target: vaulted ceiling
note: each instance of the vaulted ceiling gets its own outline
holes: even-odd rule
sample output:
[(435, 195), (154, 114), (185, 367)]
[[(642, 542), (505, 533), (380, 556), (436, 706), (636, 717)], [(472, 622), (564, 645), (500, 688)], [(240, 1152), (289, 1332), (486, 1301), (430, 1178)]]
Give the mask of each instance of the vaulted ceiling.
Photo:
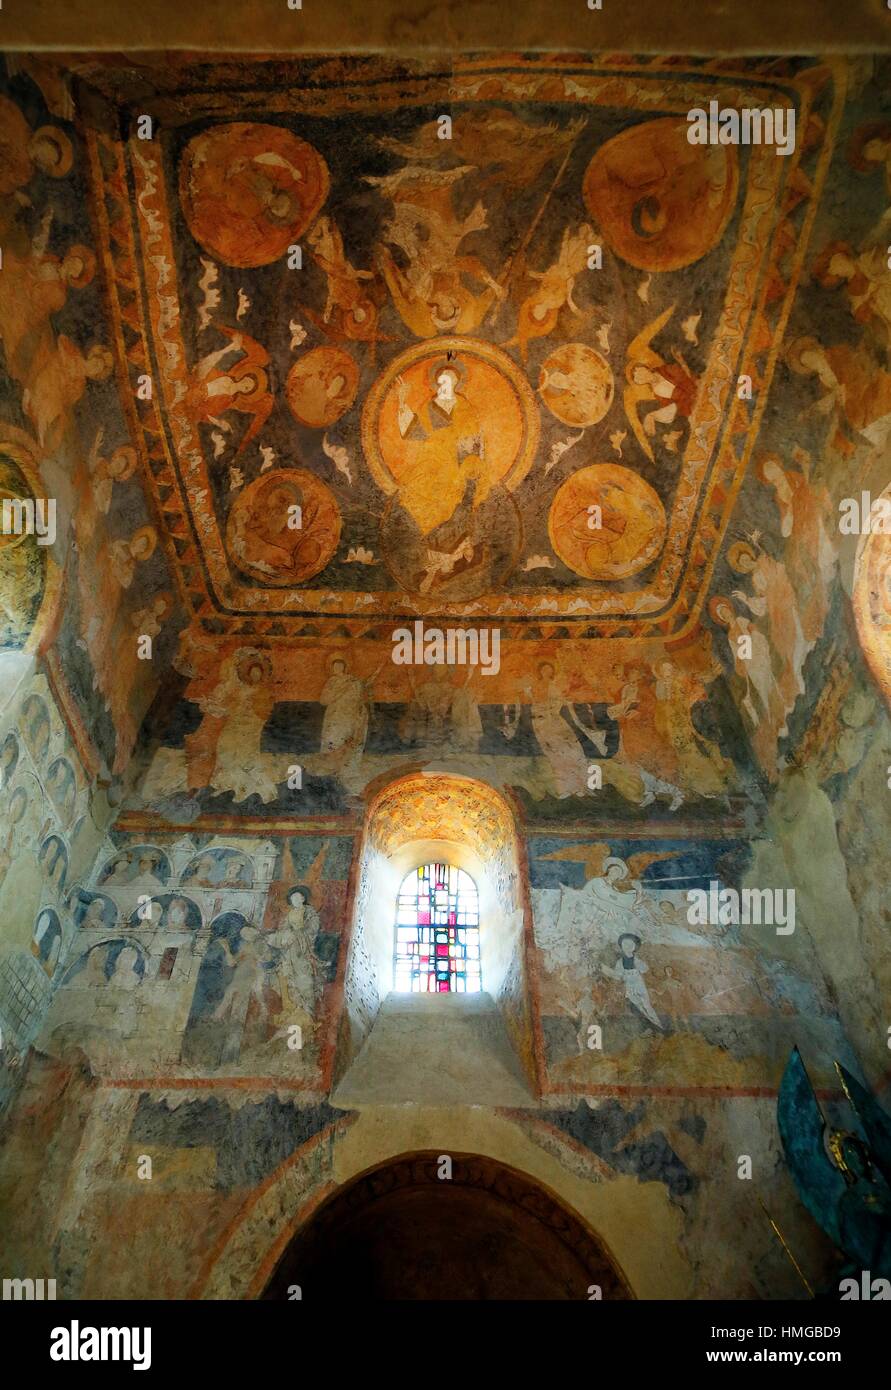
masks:
[[(886, 414), (887, 268), (867, 259), (880, 240), (887, 134), (871, 123), (882, 81), (867, 63), (798, 60), (468, 57), (444, 63), (367, 58), (135, 60), (82, 56), (65, 60), (12, 59), (1, 115), (8, 231), (0, 314), (7, 368), (4, 460), (10, 492), (54, 488), (71, 523), (77, 552), (6, 554), (10, 644), (41, 640), (98, 759), (123, 775), (149, 702), (164, 691), (149, 734), (161, 746), (145, 793), (150, 804), (197, 793), (295, 810), (281, 789), (289, 751), (308, 771), (313, 810), (334, 810), (396, 765), (489, 757), (491, 780), (558, 803), (588, 790), (581, 767), (602, 754), (617, 806), (744, 801), (775, 776), (809, 727), (822, 690), (821, 653), (849, 647), (853, 625), (838, 586), (837, 499), (877, 465)], [(390, 660), (393, 631), (414, 622), (498, 628), (503, 648), (497, 673), (449, 673), (440, 726), (433, 696)], [(795, 113), (796, 147), (690, 144), (687, 112), (710, 105)], [(214, 745), (227, 718), (257, 729), (258, 785), (214, 775)], [(338, 743), (324, 723), (353, 700), (372, 712)], [(35, 627), (35, 610), (67, 573), (55, 618)], [(562, 741), (567, 709), (577, 711), (578, 769)], [(130, 647), (145, 632), (158, 639), (153, 661), (141, 666)]]
[[(779, 348), (776, 331), (795, 290), (801, 243), (828, 165), (839, 108), (838, 84), (826, 68), (775, 78), (654, 70), (549, 63), (494, 65), (457, 63), (448, 75), (320, 63), (309, 82), (288, 67), (260, 68), (226, 88), (227, 71), (181, 75), (182, 89), (133, 94), (103, 73), (118, 129), (97, 124), (87, 132), (115, 325), (148, 475), (187, 608), (219, 633), (360, 634), (380, 619), (429, 614), (497, 620), (515, 636), (542, 622), (577, 638), (679, 636), (697, 618), (754, 440)], [(803, 139), (794, 159), (778, 158), (774, 147), (690, 146), (685, 112), (715, 96), (731, 104), (795, 106)], [(436, 390), (431, 378), (444, 359), (456, 362), (462, 422), (432, 441), (398, 430), (400, 400), (423, 422)], [(288, 506), (302, 502), (308, 518), (289, 531)], [(738, 399), (739, 375), (752, 378), (752, 399)], [(150, 400), (139, 395), (144, 374), (156, 384)]]

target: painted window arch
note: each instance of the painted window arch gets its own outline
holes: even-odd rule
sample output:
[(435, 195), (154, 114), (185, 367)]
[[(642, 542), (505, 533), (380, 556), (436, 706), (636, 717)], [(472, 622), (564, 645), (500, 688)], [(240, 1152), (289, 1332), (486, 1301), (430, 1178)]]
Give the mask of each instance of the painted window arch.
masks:
[(397, 897), (394, 963), (394, 989), (398, 992), (448, 992), (475, 993), (481, 991), (479, 895), (475, 882), (465, 870), (443, 862), (421, 864), (404, 878)]

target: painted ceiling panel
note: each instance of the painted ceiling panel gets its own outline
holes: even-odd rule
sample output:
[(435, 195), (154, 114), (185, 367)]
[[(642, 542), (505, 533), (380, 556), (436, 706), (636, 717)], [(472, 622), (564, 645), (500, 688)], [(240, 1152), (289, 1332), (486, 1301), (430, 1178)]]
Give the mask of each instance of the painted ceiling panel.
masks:
[[(838, 84), (824, 68), (775, 81), (729, 74), (532, 63), (481, 64), (393, 80), (367, 63), (361, 83), (323, 75), (314, 85), (265, 84), (256, 91), (189, 91), (119, 110), (120, 138), (91, 129), (91, 174), (102, 199), (103, 251), (147, 465), (189, 608), (236, 632), (245, 617), (295, 635), (310, 614), (326, 633), (348, 620), (433, 614), (524, 623), (561, 618), (575, 635), (676, 636), (695, 622), (755, 436), (801, 263), (801, 248), (825, 174), (839, 113)], [(792, 107), (803, 137), (793, 158), (778, 158), (774, 147), (691, 146), (685, 112), (714, 98), (724, 104)], [(436, 376), (453, 363), (453, 413), (438, 404)], [(138, 397), (143, 375), (158, 383), (151, 400)], [(756, 385), (751, 400), (738, 398), (741, 375)]]
[[(594, 816), (710, 817), (719, 805), (737, 828), (786, 764), (818, 746), (861, 680), (836, 509), (856, 485), (882, 492), (889, 395), (886, 227), (888, 132), (881, 119), (882, 60), (485, 56), (421, 62), (379, 58), (131, 60), (84, 55), (63, 60), (10, 57), (1, 119), (8, 199), (1, 295), (5, 491), (60, 499), (58, 542), (2, 547), (6, 645), (39, 645), (87, 766), (121, 778), (142, 733), (149, 766), (131, 814), (346, 816), (388, 776), (439, 764), (513, 790), (528, 816), (577, 823)], [(417, 621), (499, 634), (499, 661), (488, 669), (418, 670), (393, 663), (394, 636)], [(785, 154), (769, 143), (691, 144), (688, 112), (767, 110), (795, 136)], [(869, 660), (881, 682), (886, 669), (885, 538), (876, 536), (854, 602)], [(158, 643), (144, 663), (136, 648), (146, 636)]]

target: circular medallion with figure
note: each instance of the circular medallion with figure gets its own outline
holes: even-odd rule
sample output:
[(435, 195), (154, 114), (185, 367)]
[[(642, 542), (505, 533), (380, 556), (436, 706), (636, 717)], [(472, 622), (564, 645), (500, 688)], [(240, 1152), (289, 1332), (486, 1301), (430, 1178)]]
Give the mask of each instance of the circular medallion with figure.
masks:
[(457, 337), (445, 337), (432, 344), (417, 344), (392, 361), (369, 392), (363, 412), (362, 439), (365, 456), (374, 478), (387, 494), (395, 493), (424, 536), (446, 523), (466, 499), (479, 508), (497, 484), (512, 491), (527, 474), (534, 458), (540, 431), (538, 410), (530, 385), (513, 360), (493, 344)]
[(551, 506), (548, 524), (549, 536), (555, 553), (575, 573), (592, 580), (621, 580), (637, 574), (655, 559), (661, 551), (666, 536), (666, 516), (660, 497), (645, 480), (631, 470), (612, 463), (588, 465), (571, 475), (558, 489)]
[(611, 249), (632, 266), (647, 271), (668, 271), (691, 265), (719, 242), (735, 206), (739, 180), (738, 157), (734, 146), (690, 144), (688, 137), (690, 126), (685, 118), (673, 116), (637, 124), (606, 141), (594, 155), (583, 178), (583, 200)]
[(359, 369), (353, 358), (343, 349), (332, 346), (321, 346), (304, 353), (291, 367), (285, 384), (285, 395), (292, 414), (298, 423), (317, 429), (325, 428), (336, 422), (351, 406), (355, 398), (359, 381)]
[(325, 202), (329, 189), (329, 173), (323, 157), (309, 144), (279, 125), (236, 122), (212, 127), (193, 137), (186, 146), (179, 164), (179, 197), (190, 232), (204, 249), (227, 265), (243, 268), (267, 265), (281, 257), (290, 245), (307, 230)]
[(300, 584), (323, 570), (337, 550), (341, 532), (341, 516), (335, 497), (325, 484), (311, 473), (301, 469), (281, 469), (263, 475), (247, 486), (238, 496), (229, 515), (226, 535), (228, 552), (232, 561), (243, 573), (267, 585), (287, 586)]
[(567, 343), (552, 351), (541, 364), (539, 379), (539, 391), (549, 410), (561, 422), (576, 429), (590, 426), (600, 422), (610, 409), (614, 394), (614, 380), (612, 370), (604, 357), (594, 349), (582, 343)]

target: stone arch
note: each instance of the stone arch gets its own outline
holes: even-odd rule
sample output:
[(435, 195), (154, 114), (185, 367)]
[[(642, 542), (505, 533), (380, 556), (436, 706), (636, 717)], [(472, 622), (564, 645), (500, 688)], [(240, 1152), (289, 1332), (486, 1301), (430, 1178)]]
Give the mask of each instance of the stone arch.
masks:
[(604, 1245), (576, 1212), (535, 1178), (488, 1156), (471, 1153), (442, 1154), (428, 1149), (388, 1160), (353, 1178), (327, 1197), (288, 1241), (260, 1297), (287, 1300), (298, 1287), (303, 1297), (324, 1301), (342, 1298), (344, 1267), (361, 1288), (364, 1300), (399, 1300), (407, 1298), (462, 1300), (530, 1299), (625, 1300), (632, 1294)]
[(329, 1198), (354, 1181), (422, 1152), (489, 1159), (532, 1181), (570, 1211), (598, 1242), (626, 1290), (625, 1298), (689, 1298), (694, 1275), (681, 1238), (684, 1217), (662, 1183), (640, 1183), (635, 1176), (610, 1174), (609, 1183), (574, 1173), (523, 1129), (514, 1116), (478, 1109), (444, 1112), (421, 1112), (395, 1107), (383, 1127), (373, 1114), (342, 1116), (297, 1149), (252, 1191), (219, 1237), (197, 1275), (188, 1296), (197, 1299), (260, 1299), (289, 1244)]

